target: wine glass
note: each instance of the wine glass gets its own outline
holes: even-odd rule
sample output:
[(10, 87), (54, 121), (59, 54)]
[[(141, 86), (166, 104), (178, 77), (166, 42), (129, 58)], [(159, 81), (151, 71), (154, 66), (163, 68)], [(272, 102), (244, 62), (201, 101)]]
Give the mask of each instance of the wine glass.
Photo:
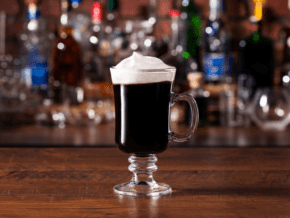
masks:
[(252, 107), (252, 111), (251, 118), (261, 129), (266, 130), (285, 130), (285, 129), (289, 123), (290, 119), (290, 104), (289, 93), (283, 88), (276, 88), (272, 89), (268, 88), (262, 88), (257, 90), (254, 96)]

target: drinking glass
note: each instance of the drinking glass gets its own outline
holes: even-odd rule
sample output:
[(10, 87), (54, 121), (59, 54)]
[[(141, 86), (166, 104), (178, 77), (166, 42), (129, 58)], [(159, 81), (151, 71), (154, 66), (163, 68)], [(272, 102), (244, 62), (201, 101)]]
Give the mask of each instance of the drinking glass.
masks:
[(19, 60), (14, 58), (10, 55), (1, 55), (0, 58), (0, 125), (11, 125), (22, 124), (24, 121), (24, 115), (26, 108), (27, 90), (26, 86), (21, 77), (21, 73), (20, 62)]
[[(157, 161), (156, 154), (166, 150), (170, 141), (183, 142), (188, 140), (192, 135), (198, 124), (198, 110), (197, 105), (193, 97), (188, 94), (176, 94), (171, 91), (176, 69), (173, 68), (159, 70), (143, 70), (144, 74), (138, 75), (139, 77), (158, 78), (158, 75), (163, 74), (169, 80), (146, 83), (128, 84), (127, 83), (113, 84), (115, 107), (115, 141), (121, 151), (131, 154), (128, 161), (130, 162), (129, 171), (133, 172), (133, 177), (129, 182), (117, 185), (113, 188), (116, 193), (134, 196), (153, 196), (169, 194), (172, 190), (170, 186), (166, 184), (156, 182), (153, 178), (153, 174), (157, 169), (156, 163)], [(171, 131), (170, 122), (170, 108), (178, 101), (187, 101), (190, 105), (192, 116), (192, 121), (188, 133), (183, 135), (179, 135)], [(118, 73), (119, 69), (111, 67), (111, 74)], [(123, 77), (127, 77), (121, 72), (118, 74)]]
[(253, 101), (252, 105), (252, 109), (251, 118), (261, 129), (266, 130), (276, 130), (280, 131), (285, 130), (290, 121), (290, 102), (289, 93), (285, 89), (281, 88), (272, 88), (274, 89), (266, 88), (261, 88), (256, 91)]
[(225, 85), (225, 89), (220, 92), (220, 100), (219, 104), (220, 112), (220, 121), (222, 125), (231, 126), (233, 127), (238, 126), (250, 126), (250, 105), (252, 93), (253, 81), (253, 77), (245, 74), (238, 75), (238, 81), (237, 86), (230, 84)]

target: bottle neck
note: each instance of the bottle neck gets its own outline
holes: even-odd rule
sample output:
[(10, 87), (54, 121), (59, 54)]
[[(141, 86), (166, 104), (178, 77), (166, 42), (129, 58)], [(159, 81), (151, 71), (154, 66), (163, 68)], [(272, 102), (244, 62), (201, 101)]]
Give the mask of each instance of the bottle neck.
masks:
[(171, 51), (175, 49), (178, 44), (179, 29), (179, 25), (180, 11), (178, 10), (172, 10), (170, 11), (171, 19), (171, 41), (169, 47), (169, 48)]
[(59, 33), (60, 37), (64, 39), (68, 37), (72, 37), (73, 33), (73, 28), (68, 26), (61, 26), (59, 29)]
[(119, 7), (118, 1), (116, 0), (107, 0), (107, 8), (108, 12), (114, 13), (112, 12), (117, 11), (118, 11)]
[(28, 6), (27, 17), (30, 20), (36, 20), (40, 18), (41, 16), (41, 14), (38, 6), (34, 3), (30, 3)]
[(116, 22), (118, 15), (118, 13), (119, 5), (117, 0), (107, 0), (106, 11), (106, 19), (108, 23), (114, 25)]
[(94, 2), (92, 8), (92, 23), (98, 25), (102, 22), (103, 18), (103, 7), (101, 3), (99, 2)]
[(73, 31), (73, 28), (72, 19), (70, 19), (72, 8), (71, 1), (69, 0), (60, 0), (61, 2), (61, 9), (60, 24), (59, 33), (61, 37), (62, 38), (66, 38), (68, 34), (69, 36), (72, 35)]
[(257, 23), (252, 23), (252, 27), (251, 25), (252, 31), (252, 37), (254, 41), (255, 42), (259, 41), (261, 37), (261, 30), (260, 32), (261, 25)]
[(153, 26), (157, 21), (156, 3), (156, 0), (150, 0), (149, 3), (149, 17), (148, 21), (150, 26)]
[(184, 19), (187, 19), (185, 18), (183, 19), (180, 11), (178, 10), (173, 10), (171, 11), (172, 23), (171, 27), (172, 29), (172, 39), (170, 47), (170, 50), (174, 50), (174, 52), (179, 53), (187, 52), (186, 51), (186, 44), (185, 23)]
[(209, 0), (209, 4), (210, 10), (209, 20), (212, 21), (220, 19), (222, 11), (221, 2), (221, 0)]

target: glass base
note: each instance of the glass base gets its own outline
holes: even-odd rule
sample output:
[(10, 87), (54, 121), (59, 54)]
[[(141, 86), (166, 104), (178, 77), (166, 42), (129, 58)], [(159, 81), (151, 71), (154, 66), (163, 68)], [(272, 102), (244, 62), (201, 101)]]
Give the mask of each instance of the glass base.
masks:
[(171, 193), (172, 189), (169, 185), (161, 183), (157, 183), (151, 186), (151, 185), (147, 183), (143, 183), (135, 184), (131, 182), (127, 182), (129, 183), (125, 183), (118, 185), (117, 184), (114, 188), (114, 191), (119, 194), (134, 196), (153, 196), (166, 195)]
[(152, 174), (157, 170), (157, 166), (154, 164), (158, 161), (154, 154), (147, 157), (138, 157), (132, 154), (129, 158), (129, 162), (132, 164), (129, 166), (129, 170), (134, 173), (132, 180), (129, 182), (117, 185), (114, 187), (114, 191), (119, 194), (134, 196), (151, 196), (166, 195), (171, 193), (172, 189), (169, 185), (161, 183), (157, 183), (153, 178)]

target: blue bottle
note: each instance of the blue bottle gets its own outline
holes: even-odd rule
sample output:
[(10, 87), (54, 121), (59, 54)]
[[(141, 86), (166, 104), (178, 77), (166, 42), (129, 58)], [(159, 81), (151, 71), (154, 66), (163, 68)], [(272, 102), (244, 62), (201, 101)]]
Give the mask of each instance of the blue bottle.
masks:
[(49, 33), (47, 30), (47, 22), (41, 16), (40, 11), (38, 7), (35, 3), (28, 3), (27, 23), (26, 21), (25, 24), (24, 30), (20, 37), (21, 43), (21, 50), (20, 57), (22, 65), (22, 77), (28, 89), (27, 100), (29, 106), (32, 107), (36, 106), (46, 97), (48, 93), (49, 67), (48, 62), (49, 52), (51, 44), (51, 40), (49, 37)]
[(203, 34), (203, 66), (204, 78), (206, 83), (211, 83), (216, 84), (222, 82), (227, 72), (231, 70), (229, 66), (229, 56), (228, 54), (230, 42), (229, 38), (229, 34), (221, 18), (222, 10), (222, 4), (221, 0), (209, 0), (210, 11), (210, 15), (207, 24), (204, 29)]

